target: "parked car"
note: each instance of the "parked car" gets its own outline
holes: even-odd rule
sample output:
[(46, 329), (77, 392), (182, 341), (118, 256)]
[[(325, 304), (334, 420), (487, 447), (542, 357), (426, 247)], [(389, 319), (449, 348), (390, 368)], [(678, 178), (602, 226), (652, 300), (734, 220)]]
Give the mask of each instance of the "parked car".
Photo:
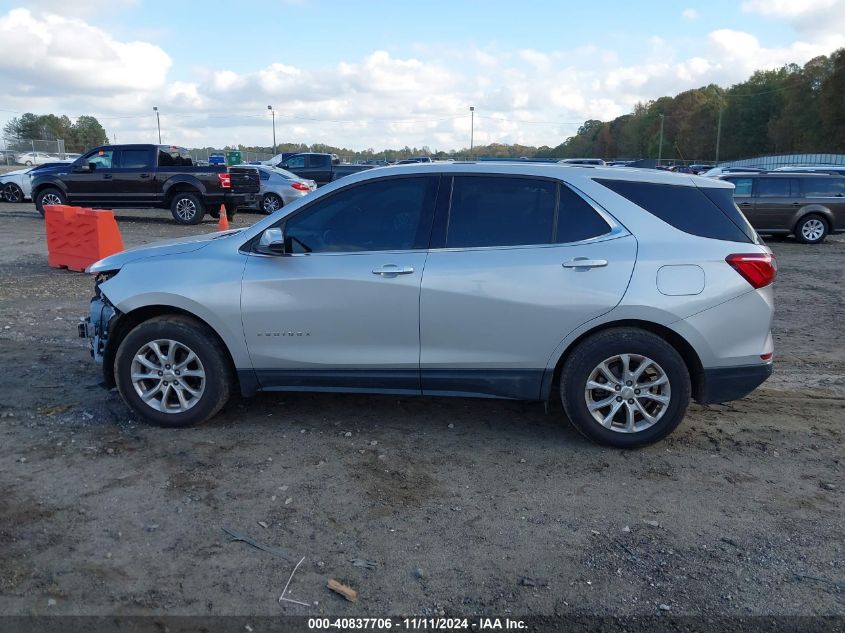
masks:
[(305, 180), (285, 170), (264, 165), (256, 166), (260, 179), (260, 191), (255, 194), (248, 194), (242, 208), (259, 210), (266, 214), (272, 213), (317, 189), (316, 183), (312, 180)]
[(605, 166), (606, 164), (604, 160), (596, 158), (569, 158), (558, 161), (559, 164), (580, 165)]
[(260, 188), (258, 172), (252, 167), (195, 166), (188, 151), (181, 147), (161, 145), (136, 144), (132, 145), (111, 145), (95, 148), (69, 165), (53, 170), (46, 170), (32, 177), (32, 192), (36, 207), (43, 216), (45, 204), (66, 204), (99, 208), (169, 208), (175, 221), (180, 224), (199, 224), (207, 211), (213, 216), (218, 215), (220, 205), (224, 203), (227, 215), (232, 216), (248, 194), (258, 192)]
[(319, 187), (348, 175), (373, 168), (373, 165), (342, 165), (336, 155), (324, 153), (300, 153), (291, 155), (286, 158), (271, 165), (287, 170), (302, 178), (315, 181)]
[(66, 160), (47, 163), (39, 166), (26, 168), (19, 170), (10, 171), (0, 175), (0, 201), (4, 201), (12, 203), (19, 203), (31, 199), (31, 180), (32, 176), (40, 172), (53, 168), (60, 168), (71, 162)]
[(703, 176), (708, 177), (715, 178), (723, 174), (736, 173), (763, 172), (765, 170), (761, 168), (747, 167), (713, 167), (704, 173)]
[(29, 152), (20, 154), (16, 158), (16, 163), (28, 166), (40, 165), (57, 161), (58, 157), (51, 154), (40, 152)]
[(802, 172), (749, 172), (724, 175), (721, 179), (734, 185), (734, 199), (740, 209), (755, 229), (762, 234), (794, 235), (798, 241), (808, 244), (822, 243), (828, 234), (845, 232), (845, 177), (824, 173)]
[(395, 164), (403, 165), (404, 164), (409, 164), (430, 163), (434, 161), (429, 157), (412, 157), (414, 158), (404, 159), (399, 161)]
[(780, 172), (818, 172), (834, 174), (845, 176), (845, 165), (801, 165), (799, 166), (785, 166), (777, 168), (773, 171)]
[(136, 248), (103, 259), (88, 269), (97, 276), (89, 317), (80, 324), (80, 336), (90, 338), (93, 358), (102, 363), (106, 386), (116, 386), (129, 406), (145, 420), (168, 427), (203, 422), (222, 408), (233, 389), (249, 396), (257, 391), (323, 391), (492, 397), (540, 401), (561, 397), (567, 417), (586, 437), (620, 448), (659, 441), (682, 422), (690, 397), (704, 403), (740, 399), (771, 374), (774, 258), (733, 203), (731, 186), (716, 180), (651, 171), (502, 162), (396, 166), (353, 175), (297, 200), (246, 229)]

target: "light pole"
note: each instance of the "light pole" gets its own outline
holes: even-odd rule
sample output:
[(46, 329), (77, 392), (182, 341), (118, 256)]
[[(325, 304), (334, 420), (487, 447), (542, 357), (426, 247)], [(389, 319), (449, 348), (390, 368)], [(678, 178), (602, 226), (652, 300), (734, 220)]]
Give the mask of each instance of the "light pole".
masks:
[(474, 106), (470, 106), (469, 108), (471, 115), (471, 134), (470, 155), (471, 159), (473, 154), (474, 140)]
[(720, 104), (719, 108), (717, 130), (717, 135), (715, 153), (715, 164), (718, 165), (720, 149), (720, 142), (722, 123), (722, 118), (723, 108), (721, 104)]
[(657, 165), (660, 166), (662, 158), (662, 148), (663, 142), (664, 128), (665, 114), (658, 114), (661, 120), (660, 127), (660, 132), (659, 149), (658, 156)]
[(158, 134), (158, 138), (159, 144), (162, 144), (161, 137), (160, 120), (158, 108), (157, 106), (153, 106), (153, 109), (156, 115), (157, 120)]
[(276, 153), (276, 147), (275, 124), (275, 112), (272, 106), (268, 104), (267, 109), (271, 111), (272, 116), (273, 136), (273, 150), (272, 152), (274, 156)]

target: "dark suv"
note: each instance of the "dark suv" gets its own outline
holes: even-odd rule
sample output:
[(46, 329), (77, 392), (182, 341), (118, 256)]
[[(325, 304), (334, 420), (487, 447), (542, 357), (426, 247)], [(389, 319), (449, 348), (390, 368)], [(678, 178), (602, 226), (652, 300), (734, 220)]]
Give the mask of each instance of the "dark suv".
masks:
[(792, 234), (802, 243), (813, 244), (822, 242), (828, 234), (845, 232), (845, 177), (836, 174), (783, 172), (763, 172), (759, 173), (734, 173), (722, 176), (721, 179), (735, 184), (734, 200), (754, 228), (761, 234)]

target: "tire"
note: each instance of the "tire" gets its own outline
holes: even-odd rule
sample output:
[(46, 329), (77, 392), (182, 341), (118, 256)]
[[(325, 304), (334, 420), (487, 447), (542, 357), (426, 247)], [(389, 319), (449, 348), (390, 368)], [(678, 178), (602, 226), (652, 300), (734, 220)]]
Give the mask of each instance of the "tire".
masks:
[(0, 191), (0, 199), (10, 203), (19, 203), (23, 201), (24, 197), (22, 189), (16, 183), (6, 183)]
[(282, 198), (277, 194), (270, 192), (263, 196), (260, 203), (259, 208), (264, 214), (269, 215), (282, 208), (284, 205)]
[(45, 204), (49, 205), (54, 204), (58, 204), (63, 205), (67, 204), (67, 196), (60, 190), (53, 187), (49, 187), (39, 191), (35, 198), (35, 205), (41, 216), (44, 217), (44, 208)]
[[(168, 315), (151, 319), (136, 326), (122, 341), (115, 356), (114, 368), (117, 387), (126, 404), (140, 417), (153, 424), (166, 427), (184, 427), (204, 422), (216, 414), (229, 399), (233, 377), (228, 355), (216, 337), (206, 326), (191, 318), (177, 315)], [(150, 373), (150, 378), (138, 379), (139, 375)], [(146, 401), (142, 396), (143, 392), (150, 394)], [(159, 377), (158, 371), (166, 372)], [(138, 360), (142, 355), (145, 362)]]
[(809, 244), (817, 244), (824, 241), (829, 231), (828, 224), (826, 220), (821, 216), (814, 214), (810, 214), (801, 218), (796, 225), (794, 232), (796, 238), (800, 243)]
[(24, 165), (30, 167), (28, 166), (33, 166), (33, 165), (32, 161), (27, 160), (24, 164)]
[(188, 191), (176, 192), (171, 200), (170, 208), (173, 217), (177, 224), (186, 225), (194, 225), (198, 224), (202, 221), (205, 214), (205, 207), (199, 195)]
[(233, 203), (229, 202), (224, 203), (226, 212), (227, 220), (231, 222), (234, 218), (237, 212), (237, 207)]
[[(566, 361), (561, 373), (560, 390), (563, 406), (570, 421), (583, 435), (600, 444), (620, 448), (632, 448), (651, 444), (662, 439), (672, 432), (683, 419), (690, 400), (691, 388), (689, 371), (678, 351), (660, 336), (635, 328), (614, 328), (597, 333), (578, 344)], [(628, 386), (624, 379), (618, 384), (623, 375), (621, 370), (626, 354), (632, 385)], [(595, 417), (588, 404), (595, 406), (603, 402), (608, 403), (594, 409), (596, 415), (605, 419), (604, 425)], [(589, 380), (606, 386), (587, 391)], [(600, 369), (602, 363), (610, 372), (615, 381)], [(634, 391), (643, 382), (652, 386)], [(643, 410), (656, 420), (651, 421), (642, 414)], [(641, 368), (643, 373), (636, 380), (636, 375)], [(652, 385), (663, 378), (667, 381)]]

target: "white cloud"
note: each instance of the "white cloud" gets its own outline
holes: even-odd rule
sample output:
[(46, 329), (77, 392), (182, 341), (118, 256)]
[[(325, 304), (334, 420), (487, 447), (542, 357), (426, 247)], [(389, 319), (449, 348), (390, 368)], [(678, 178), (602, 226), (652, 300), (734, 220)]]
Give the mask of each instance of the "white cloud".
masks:
[(697, 20), (700, 16), (699, 12), (693, 8), (687, 8), (682, 11), (682, 17), (688, 20)]
[(806, 15), (833, 8), (838, 4), (840, 4), (840, 0), (748, 0), (742, 4), (742, 11), (784, 18), (793, 18), (802, 15)]

